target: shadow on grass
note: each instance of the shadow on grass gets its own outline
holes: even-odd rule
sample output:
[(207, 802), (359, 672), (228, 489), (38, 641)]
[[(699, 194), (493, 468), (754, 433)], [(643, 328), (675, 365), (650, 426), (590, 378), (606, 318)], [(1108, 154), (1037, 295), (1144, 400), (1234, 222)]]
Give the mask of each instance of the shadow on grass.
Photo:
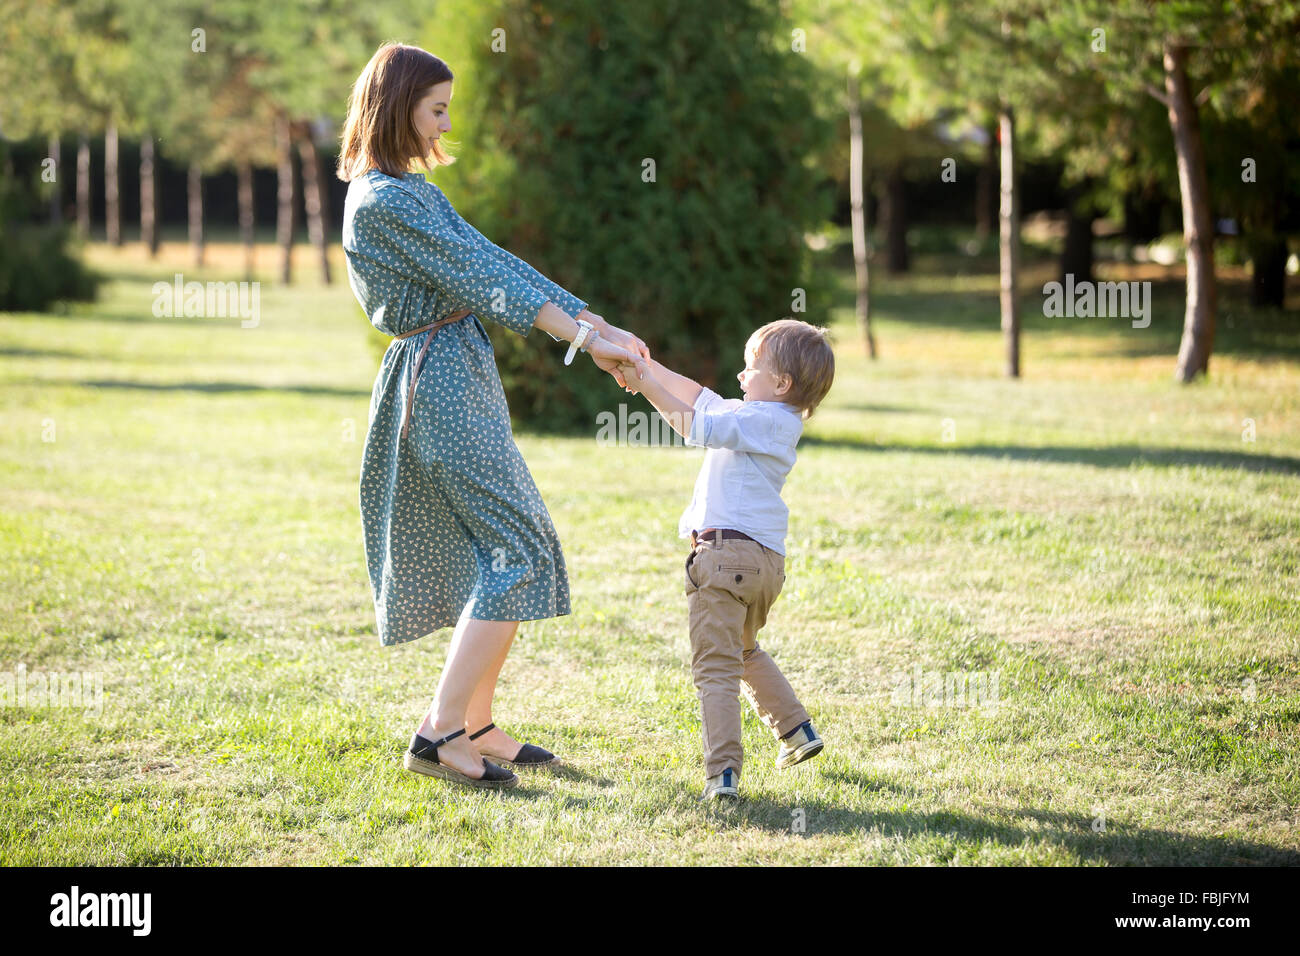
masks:
[[(1106, 819), (1103, 830), (1094, 831), (1094, 817), (1025, 807), (986, 808), (991, 812), (1023, 819), (1025, 823), (995, 821), (977, 813), (948, 810), (930, 812), (900, 811), (871, 812), (851, 811), (826, 800), (795, 798), (783, 801), (760, 796), (747, 796), (723, 813), (737, 828), (752, 827), (787, 834), (795, 833), (793, 822), (801, 818), (804, 828), (798, 835), (811, 839), (819, 834), (863, 834), (871, 831), (900, 839), (946, 838), (960, 845), (993, 842), (1009, 848), (1058, 847), (1085, 859), (1119, 865), (1300, 865), (1300, 852), (1260, 843), (1226, 838), (1192, 836), (1174, 831), (1146, 828), (1121, 820)], [(821, 779), (850, 789), (912, 793), (908, 788), (859, 772), (829, 771), (822, 774)]]
[(122, 309), (115, 306), (105, 307), (99, 303), (87, 305), (65, 302), (61, 307), (40, 314), (26, 313), (25, 318), (74, 322), (103, 323), (126, 323), (134, 325), (183, 326), (207, 326), (215, 329), (232, 327), (241, 328), (238, 324), (242, 320), (238, 315), (224, 316), (153, 316), (151, 305), (142, 305), (139, 310)]
[[(184, 391), (208, 393), (256, 392), (294, 393), (312, 395), (325, 395), (339, 397), (370, 397), (370, 389), (359, 389), (320, 385), (296, 385), (266, 386), (253, 383), (222, 382), (155, 383), (121, 380), (84, 380), (82, 381), (61, 383), (90, 388), (112, 388), (157, 391)], [(39, 384), (51, 384), (47, 380)]]
[(17, 347), (0, 347), (0, 357), (7, 358), (51, 358), (74, 359), (84, 359), (93, 357), (84, 353), (55, 349), (33, 349)]
[[(883, 281), (873, 293), (873, 313), (879, 320), (919, 327), (990, 333), (999, 332), (999, 300), (997, 290), (981, 291), (918, 287), (940, 275), (965, 275), (970, 262), (941, 256), (926, 260), (927, 269)], [(1182, 278), (1152, 280), (1148, 328), (1133, 328), (1131, 317), (1050, 317), (1043, 314), (1044, 294), (1031, 283), (1022, 283), (1018, 293), (1022, 332), (1033, 334), (1069, 333), (1073, 335), (1119, 337), (1119, 345), (1106, 350), (1112, 356), (1133, 358), (1167, 354), (1172, 362), (1177, 354), (1184, 319), (1185, 287)], [(1220, 278), (1220, 301), (1213, 353), (1268, 360), (1294, 360), (1300, 356), (1300, 318), (1294, 310), (1250, 307), (1248, 281)], [(839, 288), (833, 306), (851, 312), (855, 305), (851, 284)], [(888, 332), (884, 332), (882, 346), (888, 351)]]
[(1211, 449), (1182, 449), (1152, 448), (1133, 445), (1099, 446), (1094, 447), (1080, 446), (955, 445), (947, 446), (888, 444), (884, 445), (844, 438), (827, 438), (805, 435), (800, 444), (872, 452), (909, 452), (942, 455), (962, 455), (1021, 461), (1078, 464), (1109, 468), (1127, 468), (1142, 464), (1163, 467), (1194, 466), (1284, 474), (1300, 474), (1300, 459), (1273, 455), (1254, 455)]

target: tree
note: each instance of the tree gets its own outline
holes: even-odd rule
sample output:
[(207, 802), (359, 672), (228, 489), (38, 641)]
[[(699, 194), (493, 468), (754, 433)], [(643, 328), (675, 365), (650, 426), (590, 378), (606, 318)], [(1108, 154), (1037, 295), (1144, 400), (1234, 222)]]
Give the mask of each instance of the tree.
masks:
[(855, 0), (797, 0), (789, 5), (788, 33), (801, 39), (804, 53), (818, 69), (818, 84), (811, 89), (814, 106), (826, 120), (842, 127), (847, 116), (848, 156), (835, 149), (829, 157), (837, 168), (846, 168), (856, 285), (856, 318), (868, 357), (876, 358), (878, 354), (871, 318), (868, 200), (871, 180), (879, 185), (880, 208), (888, 271), (898, 273), (909, 268), (904, 170), (907, 163), (944, 157), (933, 122), (936, 110), (920, 109), (890, 83), (883, 66), (891, 50), (878, 42), (884, 27), (882, 7), (865, 5)]
[(1210, 191), (1201, 113), (1203, 106), (1222, 117), (1242, 110), (1253, 86), (1250, 77), (1295, 69), (1297, 35), (1300, 31), (1300, 5), (1293, 2), (1236, 4), (1197, 0), (1174, 3), (1127, 0), (1112, 3), (1089, 0), (1073, 5), (1072, 9), (1099, 24), (1106, 23), (1126, 41), (1112, 46), (1104, 76), (1106, 87), (1118, 102), (1129, 104), (1144, 91), (1166, 108), (1176, 156), (1187, 265), (1187, 287), (1183, 329), (1175, 375), (1184, 384), (1207, 372), (1215, 335), (1217, 288), (1214, 266), (1214, 200)]
[(350, 87), (363, 65), (382, 41), (409, 27), (409, 9), (395, 0), (358, 4), (341, 0), (307, 0), (269, 5), (257, 0), (226, 0), (219, 14), (232, 25), (241, 61), (251, 65), (240, 80), (264, 101), (274, 126), (268, 132), (276, 150), (280, 204), (278, 236), (282, 251), (281, 278), (290, 282), (292, 246), (297, 205), (293, 179), (293, 152), (296, 146), (303, 164), (303, 181), (310, 238), (320, 258), (323, 280), (330, 282), (325, 197), (310, 124), (323, 118), (342, 118)]
[[(736, 395), (743, 344), (756, 327), (788, 314), (821, 313), (829, 296), (815, 283), (804, 233), (825, 221), (830, 195), (815, 164), (831, 132), (809, 101), (814, 66), (795, 50), (778, 16), (759, 0), (712, 6), (673, 0), (647, 7), (582, 0), (558, 0), (543, 7), (519, 0), (487, 5), (464, 1), (441, 4), (432, 51), (445, 58), (455, 75), (451, 136), (461, 138), (458, 161), (435, 176), (459, 211), (484, 234), (565, 286), (615, 322), (636, 331), (666, 363), (727, 395)], [(590, 425), (610, 395), (597, 370), (578, 363), (566, 369), (550, 353), (492, 329), (502, 376), (516, 414), (543, 427)]]

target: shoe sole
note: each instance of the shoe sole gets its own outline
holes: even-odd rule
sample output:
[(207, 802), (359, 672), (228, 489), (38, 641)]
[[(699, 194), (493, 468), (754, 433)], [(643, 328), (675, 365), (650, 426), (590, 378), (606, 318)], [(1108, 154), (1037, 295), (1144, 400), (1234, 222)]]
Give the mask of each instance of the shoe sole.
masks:
[(702, 800), (707, 801), (712, 800), (735, 799), (739, 800), (739, 793), (737, 788), (730, 788), (728, 789), (720, 789), (712, 791), (702, 796)]
[(824, 741), (819, 740), (806, 743), (776, 762), (777, 769), (784, 769), (790, 767), (813, 757), (820, 753), (824, 748)]
[(431, 762), (415, 756), (408, 751), (404, 756), (403, 765), (407, 770), (448, 781), (482, 789), (510, 789), (518, 786), (519, 780), (518, 775), (512, 775), (509, 779), (496, 781), (470, 777), (443, 765)]
[(564, 766), (560, 757), (556, 756), (548, 761), (521, 762), (519, 763), (489, 755), (484, 755), (489, 759), (498, 764), (509, 769), (516, 770), (540, 769), (544, 768), (550, 770), (558, 769)]

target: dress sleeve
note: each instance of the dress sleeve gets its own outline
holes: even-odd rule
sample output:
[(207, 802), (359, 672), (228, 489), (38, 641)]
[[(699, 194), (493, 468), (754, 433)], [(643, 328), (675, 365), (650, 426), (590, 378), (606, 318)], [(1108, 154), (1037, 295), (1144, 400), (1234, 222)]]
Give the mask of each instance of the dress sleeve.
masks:
[(456, 231), (399, 187), (376, 191), (376, 200), (358, 209), (353, 219), (358, 241), (365, 253), (384, 266), (410, 279), (438, 288), (459, 308), (468, 309), (481, 318), (489, 318), (523, 337), (530, 331), (540, 309), (551, 297), (505, 263)]
[(462, 218), (465, 227), (479, 241), (480, 246), (510, 268), (525, 278), (535, 287), (549, 295), (549, 299), (573, 319), (587, 307), (588, 303), (580, 299), (541, 273), (524, 260), (495, 244)]
[(550, 280), (512, 252), (500, 247), (472, 226), (465, 222), (482, 243), (483, 247), (505, 264), (541, 290), (572, 319), (588, 305), (563, 286)]

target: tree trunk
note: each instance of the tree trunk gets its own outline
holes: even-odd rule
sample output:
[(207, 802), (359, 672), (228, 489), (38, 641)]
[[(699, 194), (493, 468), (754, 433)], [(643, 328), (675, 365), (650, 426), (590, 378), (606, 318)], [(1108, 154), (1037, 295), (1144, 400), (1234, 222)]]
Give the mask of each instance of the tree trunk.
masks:
[(147, 247), (151, 257), (156, 257), (159, 246), (156, 212), (155, 191), (156, 186), (154, 144), (152, 136), (147, 134), (141, 139), (140, 152), (140, 196), (141, 240)]
[(901, 161), (890, 172), (886, 180), (882, 216), (885, 221), (886, 243), (886, 269), (891, 274), (899, 274), (908, 271), (910, 265), (907, 243), (907, 226), (905, 202), (905, 185)]
[(1286, 263), (1288, 256), (1288, 246), (1285, 238), (1270, 232), (1248, 239), (1252, 265), (1252, 276), (1250, 302), (1252, 307), (1267, 307), (1284, 308), (1285, 299)]
[(310, 240), (317, 250), (320, 257), (323, 282), (328, 285), (332, 282), (328, 253), (327, 233), (325, 223), (328, 215), (326, 194), (321, 186), (319, 158), (312, 138), (309, 123), (299, 122), (294, 127), (299, 150), (299, 158), (303, 182), (303, 192)]
[(872, 359), (877, 358), (877, 351), (871, 324), (869, 272), (866, 238), (866, 216), (863, 185), (863, 142), (858, 80), (856, 76), (849, 75), (850, 153), (851, 228), (857, 292), (856, 299), (856, 314), (868, 357)]
[(1073, 275), (1075, 283), (1093, 281), (1093, 223), (1096, 217), (1096, 209), (1082, 198), (1082, 188), (1077, 187), (1066, 190), (1067, 229), (1060, 267), (1060, 281), (1065, 285), (1067, 275)]
[(77, 156), (76, 204), (78, 233), (83, 238), (88, 237), (90, 226), (90, 167), (91, 159), (89, 143), (85, 135), (81, 135), (79, 142)]
[(1000, 204), (999, 227), (1000, 265), (1000, 299), (1001, 321), (1006, 352), (1006, 376), (1018, 379), (1020, 373), (1020, 317), (1016, 293), (1018, 276), (1020, 223), (1019, 198), (1016, 188), (1014, 170), (1015, 156), (1014, 115), (1011, 107), (1004, 105), (999, 114), (1000, 161)]
[(992, 231), (992, 223), (997, 214), (998, 199), (995, 184), (999, 171), (997, 127), (993, 126), (987, 130), (988, 138), (985, 161), (977, 171), (975, 223), (976, 237), (981, 243), (987, 240)]
[(54, 178), (52, 184), (53, 190), (50, 197), (49, 214), (49, 220), (52, 225), (59, 225), (63, 222), (62, 194), (61, 145), (58, 135), (50, 135), (48, 139), (48, 157), (52, 161)]
[(106, 236), (107, 242), (115, 246), (122, 245), (121, 226), (120, 193), (118, 173), (119, 151), (118, 130), (115, 122), (110, 121), (105, 134), (105, 196)]
[(193, 161), (188, 168), (188, 224), (189, 238), (193, 249), (196, 267), (204, 266), (205, 246), (203, 215), (202, 172), (200, 165)]
[(278, 179), (278, 192), (277, 239), (282, 252), (281, 281), (285, 284), (291, 283), (293, 241), (296, 223), (296, 210), (292, 154), (292, 137), (288, 119), (283, 116), (277, 119), (277, 145), (279, 156), (277, 167)]
[(1192, 381), (1198, 374), (1207, 373), (1214, 340), (1217, 295), (1213, 258), (1213, 229), (1210, 200), (1199, 120), (1186, 75), (1187, 47), (1170, 42), (1165, 45), (1163, 60), (1168, 113), (1176, 150), (1186, 252), (1186, 304), (1183, 333), (1179, 351), (1176, 378), (1185, 383)]
[(245, 276), (247, 280), (252, 281), (254, 269), (254, 206), (253, 169), (251, 163), (245, 160), (238, 165), (238, 212), (241, 237), (245, 252)]

